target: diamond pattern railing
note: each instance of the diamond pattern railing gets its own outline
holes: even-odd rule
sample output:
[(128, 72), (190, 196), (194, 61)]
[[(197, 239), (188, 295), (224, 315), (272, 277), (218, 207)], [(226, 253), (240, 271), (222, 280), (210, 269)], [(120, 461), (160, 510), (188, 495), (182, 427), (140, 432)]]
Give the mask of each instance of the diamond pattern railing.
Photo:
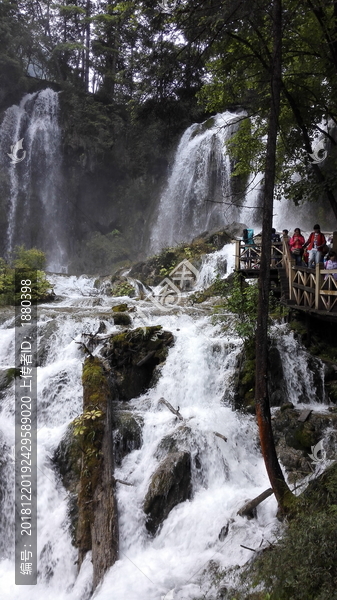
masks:
[[(279, 244), (272, 245), (271, 264), (271, 268), (284, 268), (289, 282), (289, 297), (292, 302), (292, 305), (318, 311), (325, 311), (331, 313), (337, 313), (337, 269), (330, 270), (324, 269), (322, 263), (317, 264), (315, 269), (310, 269), (304, 266), (296, 266), (290, 252), (288, 244), (283, 241), (283, 245)], [(241, 240), (236, 242), (236, 269), (242, 270), (259, 269), (261, 256), (261, 244), (257, 244), (245, 245)]]

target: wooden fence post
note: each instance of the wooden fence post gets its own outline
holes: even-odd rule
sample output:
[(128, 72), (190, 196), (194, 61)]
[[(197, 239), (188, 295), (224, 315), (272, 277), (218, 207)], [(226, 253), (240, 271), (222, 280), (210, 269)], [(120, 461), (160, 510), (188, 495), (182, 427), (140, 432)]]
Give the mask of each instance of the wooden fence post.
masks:
[(322, 267), (322, 263), (316, 263), (316, 267), (315, 288), (315, 309), (319, 311), (320, 305), (320, 299), (321, 279), (322, 277), (320, 271)]
[(236, 240), (235, 245), (235, 269), (238, 270), (240, 269), (240, 240)]

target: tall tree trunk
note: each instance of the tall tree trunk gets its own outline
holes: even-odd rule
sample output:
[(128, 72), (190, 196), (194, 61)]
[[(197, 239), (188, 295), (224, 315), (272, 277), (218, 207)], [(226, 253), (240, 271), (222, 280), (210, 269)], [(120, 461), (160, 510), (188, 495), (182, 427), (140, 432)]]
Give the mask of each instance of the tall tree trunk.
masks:
[(271, 423), (271, 417), (267, 385), (268, 363), (268, 321), (270, 277), (271, 243), (273, 208), (273, 200), (275, 179), (276, 151), (279, 112), (280, 108), (280, 96), (282, 84), (281, 72), (282, 58), (282, 0), (273, 0), (273, 50), (270, 67), (271, 91), (271, 96), (266, 157), (264, 194), (261, 263), (258, 283), (259, 287), (258, 309), (256, 339), (256, 366), (255, 391), (256, 411), (262, 452), (270, 482), (281, 511), (286, 513), (292, 494), (286, 483), (277, 457)]

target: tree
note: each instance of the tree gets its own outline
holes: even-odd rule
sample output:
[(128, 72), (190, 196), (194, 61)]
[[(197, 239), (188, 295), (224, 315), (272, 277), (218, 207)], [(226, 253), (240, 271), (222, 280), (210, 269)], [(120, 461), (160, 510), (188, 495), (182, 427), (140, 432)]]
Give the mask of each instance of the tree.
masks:
[(256, 411), (262, 452), (270, 482), (282, 513), (288, 511), (292, 494), (286, 483), (277, 457), (273, 435), (267, 382), (268, 376), (268, 324), (270, 277), (271, 245), (273, 209), (273, 202), (276, 168), (276, 156), (278, 125), (280, 110), (280, 100), (282, 85), (282, 0), (273, 0), (272, 20), (273, 30), (272, 34), (273, 44), (273, 50), (270, 62), (270, 109), (268, 123), (268, 134), (266, 156), (263, 209), (262, 236), (262, 248), (258, 284), (259, 290), (256, 335), (256, 360), (255, 397)]
[[(285, 0), (282, 7), (284, 27), (282, 33), (283, 60), (279, 123), (280, 133), (277, 151), (277, 196), (291, 197), (297, 204), (304, 199), (316, 200), (326, 195), (337, 219), (337, 204), (334, 190), (337, 186), (336, 169), (336, 153), (333, 148), (326, 163), (314, 164), (310, 156), (313, 152), (313, 142), (318, 135), (325, 137), (330, 145), (336, 146), (331, 124), (329, 132), (322, 124), (329, 118), (332, 124), (337, 123), (337, 104), (334, 91), (337, 83), (335, 61), (330, 40), (335, 36), (334, 2), (322, 3), (301, 3), (301, 8), (292, 0)], [(268, 79), (271, 52), (268, 25), (272, 3), (263, 0), (250, 3), (250, 9), (243, 1), (226, 22), (226, 11), (216, 19), (208, 16), (209, 21), (205, 44), (208, 39), (209, 70), (212, 75), (199, 96), (211, 110), (221, 110), (225, 107), (240, 103), (248, 112), (247, 118), (253, 115), (251, 138), (245, 137), (243, 142), (236, 143), (234, 150), (248, 144), (256, 150), (256, 138), (260, 137), (261, 143), (252, 165), (251, 157), (253, 153), (244, 149), (241, 153), (240, 171), (260, 170), (265, 157), (266, 147), (263, 141), (267, 132), (269, 86)], [(311, 4), (320, 5), (324, 15), (323, 23), (319, 23), (312, 8)], [(226, 2), (225, 6), (230, 7), (231, 3)]]

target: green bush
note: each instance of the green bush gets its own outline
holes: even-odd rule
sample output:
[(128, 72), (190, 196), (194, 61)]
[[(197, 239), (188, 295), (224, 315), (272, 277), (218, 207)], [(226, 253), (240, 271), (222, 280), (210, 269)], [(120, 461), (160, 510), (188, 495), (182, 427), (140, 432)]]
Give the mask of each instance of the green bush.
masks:
[[(19, 246), (14, 249), (12, 258), (7, 262), (2, 258), (0, 258), (0, 306), (9, 305), (15, 305), (21, 303), (21, 289), (16, 289), (15, 280), (15, 269), (25, 269), (25, 279), (29, 279), (32, 281), (30, 298), (31, 302), (44, 301), (50, 298), (51, 285), (46, 278), (45, 274), (41, 269), (46, 265), (46, 258), (44, 253), (36, 248), (27, 250), (23, 246)], [(35, 284), (35, 271), (37, 275)]]
[(42, 271), (46, 268), (46, 257), (44, 252), (36, 248), (27, 249), (23, 246), (17, 246), (14, 250), (14, 255), (11, 263), (14, 268), (25, 268)]

